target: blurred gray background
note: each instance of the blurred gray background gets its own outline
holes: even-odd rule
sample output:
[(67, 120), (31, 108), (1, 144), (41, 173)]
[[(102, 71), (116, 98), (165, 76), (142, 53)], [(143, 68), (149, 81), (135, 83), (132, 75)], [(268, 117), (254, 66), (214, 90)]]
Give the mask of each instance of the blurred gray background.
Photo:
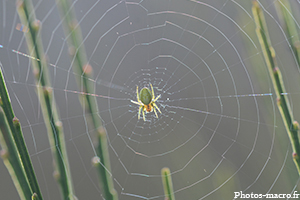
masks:
[[(120, 199), (164, 199), (160, 170), (165, 166), (171, 169), (176, 199), (233, 199), (235, 192), (264, 194), (269, 193), (291, 193), (299, 188), (299, 178), (291, 156), (292, 150), (284, 127), (276, 105), (276, 98), (263, 60), (261, 50), (255, 32), (255, 26), (251, 11), (251, 1), (182, 1), (178, 0), (108, 1), (81, 0), (72, 2), (81, 28), (88, 59), (94, 70), (93, 81), (99, 107), (98, 111), (108, 133), (109, 148), (114, 184)], [(76, 196), (80, 199), (102, 199), (96, 171), (91, 164), (91, 160), (95, 153), (96, 143), (94, 130), (86, 125), (85, 116), (78, 97), (78, 88), (75, 79), (82, 76), (72, 71), (72, 61), (68, 54), (68, 47), (55, 1), (34, 1), (36, 16), (42, 23), (41, 35), (45, 51), (49, 58), (49, 69), (56, 101), (60, 111), (60, 116), (63, 123)], [(13, 1), (2, 0), (0, 4), (0, 46), (0, 60), (16, 115), (21, 121), (24, 135), (39, 182), (45, 199), (60, 199), (59, 189), (52, 176), (53, 170), (51, 150), (35, 90), (35, 84), (31, 69), (31, 60), (27, 55), (24, 33), (15, 28), (20, 21)], [(292, 56), (275, 9), (275, 1), (260, 1), (265, 10), (265, 15), (274, 48), (296, 119), (300, 118), (298, 106), (300, 90), (299, 70)], [(162, 95), (156, 102), (162, 113), (156, 118), (153, 112), (146, 115), (146, 121), (138, 120), (138, 106), (129, 102), (136, 99), (136, 87), (149, 87), (150, 82), (154, 87), (155, 95)], [(3, 162), (0, 162), (0, 199), (19, 199), (18, 195)], [(291, 1), (294, 11), (299, 10), (299, 4), (295, 1)], [(299, 13), (295, 12), (294, 19), (299, 20)]]

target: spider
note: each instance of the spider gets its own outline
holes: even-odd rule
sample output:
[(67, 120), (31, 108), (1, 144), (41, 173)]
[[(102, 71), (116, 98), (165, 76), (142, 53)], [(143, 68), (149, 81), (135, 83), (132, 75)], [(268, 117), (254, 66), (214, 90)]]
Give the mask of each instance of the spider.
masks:
[(140, 94), (137, 85), (136, 91), (137, 97), (137, 101), (135, 101), (131, 100), (132, 103), (139, 105), (138, 119), (140, 119), (140, 116), (142, 110), (143, 119), (145, 122), (145, 110), (146, 112), (146, 113), (154, 111), (157, 119), (158, 117), (156, 110), (156, 109), (161, 113), (160, 109), (158, 107), (155, 103), (157, 100), (162, 95), (159, 95), (155, 98), (153, 87), (151, 83), (150, 82), (151, 89), (151, 93), (149, 89), (150, 88), (145, 87), (140, 90)]

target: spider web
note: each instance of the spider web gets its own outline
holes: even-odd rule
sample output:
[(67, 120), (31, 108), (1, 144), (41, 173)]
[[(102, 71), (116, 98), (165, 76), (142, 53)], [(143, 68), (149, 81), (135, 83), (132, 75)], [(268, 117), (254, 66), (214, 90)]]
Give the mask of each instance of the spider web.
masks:
[[(276, 97), (264, 63), (261, 50), (255, 34), (255, 25), (251, 10), (251, 1), (230, 0), (214, 1), (145, 0), (137, 1), (91, 1), (75, 0), (72, 5), (75, 10), (81, 28), (88, 59), (94, 70), (92, 82), (95, 87), (95, 94), (99, 108), (98, 112), (107, 131), (113, 180), (120, 199), (164, 199), (160, 170), (164, 167), (169, 167), (172, 173), (175, 196), (178, 199), (233, 199), (236, 192), (263, 194), (290, 194), (299, 189), (299, 178), (291, 157), (292, 151), (287, 135), (276, 105)], [(49, 68), (56, 101), (60, 110), (60, 116), (63, 123), (75, 192), (78, 199), (103, 199), (98, 183), (96, 170), (91, 166), (91, 160), (96, 154), (95, 131), (87, 125), (86, 116), (77, 97), (80, 92), (74, 78), (83, 76), (72, 71), (73, 60), (69, 60), (67, 39), (64, 34), (55, 1), (38, 0), (34, 2), (36, 15), (43, 25), (41, 33), (45, 51), (49, 58)], [(31, 70), (32, 57), (28, 56), (24, 35), (27, 29), (25, 25), (21, 25), (16, 11), (15, 4), (10, 1), (2, 0), (0, 4), (2, 12), (0, 20), (0, 64), (4, 73), (16, 115), (21, 121), (24, 135), (37, 175), (45, 199), (60, 199), (59, 191), (52, 176), (53, 170), (50, 146), (37, 97), (35, 93), (36, 86)], [(299, 71), (291, 52), (287, 37), (275, 11), (275, 1), (259, 1), (265, 14), (269, 30), (286, 86), (296, 119), (300, 117), (297, 107), (299, 100)], [(154, 88), (155, 95), (162, 95), (156, 102), (161, 111), (156, 119), (154, 112), (146, 113), (146, 121), (138, 120), (138, 105), (131, 103), (130, 99), (136, 101), (136, 88), (150, 87), (150, 82)], [(1, 183), (7, 187), (0, 187), (1, 198), (18, 199), (17, 194), (5, 167), (1, 161)], [(291, 1), (294, 10), (299, 9), (299, 3)], [(293, 16), (297, 24), (300, 16)]]

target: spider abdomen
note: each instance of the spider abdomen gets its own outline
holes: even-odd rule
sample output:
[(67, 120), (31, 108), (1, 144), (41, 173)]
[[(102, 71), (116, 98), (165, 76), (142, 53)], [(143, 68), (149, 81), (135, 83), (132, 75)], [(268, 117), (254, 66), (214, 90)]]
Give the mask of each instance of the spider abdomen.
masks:
[[(143, 104), (148, 105), (149, 105), (152, 100), (152, 96), (150, 91), (149, 89), (145, 87), (146, 88), (141, 89), (140, 94), (140, 100)], [(149, 113), (148, 109), (147, 110)]]

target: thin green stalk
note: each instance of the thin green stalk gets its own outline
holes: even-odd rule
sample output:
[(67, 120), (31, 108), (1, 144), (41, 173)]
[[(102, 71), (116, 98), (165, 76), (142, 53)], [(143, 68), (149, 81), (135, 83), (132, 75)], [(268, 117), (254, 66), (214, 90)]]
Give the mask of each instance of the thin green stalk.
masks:
[(175, 200), (174, 192), (173, 190), (173, 186), (171, 176), (170, 169), (168, 168), (163, 168), (161, 171), (163, 186), (164, 186), (165, 200)]
[(51, 88), (51, 84), (49, 80), (47, 64), (42, 44), (42, 41), (39, 32), (41, 25), (39, 21), (35, 17), (33, 6), (31, 0), (25, 0), (23, 1), (19, 0), (17, 4), (18, 8), (18, 13), (20, 17), (22, 23), (28, 25), (29, 31), (25, 35), (28, 48), (29, 54), (37, 59), (32, 61), (32, 65), (34, 74), (36, 79), (37, 92), (41, 106), (41, 108), (46, 126), (51, 147), (52, 146), (56, 148), (52, 148), (52, 153), (55, 158), (56, 176), (57, 179), (60, 184), (61, 192), (62, 190), (63, 199), (74, 199), (74, 193), (73, 189), (72, 182), (65, 144), (63, 129), (61, 121), (60, 122), (56, 105), (53, 92)]
[[(99, 130), (98, 133), (100, 134), (98, 138), (99, 139), (98, 143), (99, 147), (98, 148), (103, 150), (101, 151), (99, 151), (99, 157), (94, 157), (93, 160), (93, 164), (99, 168), (106, 168), (110, 169), (110, 161), (107, 153), (104, 152), (108, 152), (108, 148), (106, 140), (106, 134), (104, 130), (103, 131)], [(101, 170), (99, 174), (99, 178), (104, 181), (102, 181), (102, 188), (105, 195), (105, 199), (116, 199), (117, 195), (116, 191), (114, 190), (110, 172), (107, 170)]]
[(33, 200), (38, 200), (37, 195), (38, 194), (34, 193), (31, 198)]
[(22, 165), (19, 158), (19, 155), (16, 148), (12, 135), (11, 131), (3, 110), (1, 106), (0, 108), (0, 143), (2, 148), (1, 152), (1, 156), (4, 161), (4, 163), (10, 174), (21, 199), (24, 200), (28, 199), (32, 194), (29, 183), (28, 182)]
[(300, 67), (300, 43), (298, 33), (298, 29), (294, 20), (291, 13), (291, 9), (290, 4), (288, 0), (282, 0), (276, 2), (277, 12), (281, 13), (283, 15), (278, 15), (283, 17), (282, 18), (281, 20), (285, 25), (289, 41), (292, 47), (292, 51), (294, 54), (296, 58), (296, 62), (297, 62), (299, 69)]
[(21, 162), (25, 171), (26, 177), (29, 184), (30, 185), (31, 193), (37, 193), (39, 200), (42, 200), (42, 195), (38, 184), (32, 164), (30, 158), (22, 133), (21, 128), (17, 128), (21, 126), (19, 122), (19, 121), (15, 116), (12, 107), (9, 95), (5, 84), (4, 78), (1, 67), (0, 69), (0, 89), (1, 105), (5, 114), (8, 123), (14, 140), (15, 145), (18, 151)]
[[(110, 175), (109, 155), (107, 147), (107, 142), (106, 137), (101, 137), (106, 134), (106, 132), (102, 125), (98, 112), (97, 102), (95, 97), (89, 94), (94, 94), (94, 87), (90, 80), (92, 79), (92, 67), (88, 64), (86, 55), (84, 45), (79, 45), (83, 43), (82, 42), (81, 30), (76, 19), (75, 13), (73, 9), (69, 0), (56, 0), (58, 6), (61, 12), (61, 17), (64, 23), (64, 32), (68, 39), (69, 52), (73, 60), (74, 57), (74, 66), (73, 70), (81, 76), (77, 80), (78, 86), (82, 91), (83, 97), (82, 106), (86, 108), (86, 112), (90, 114), (93, 126), (96, 131), (97, 131), (99, 144), (97, 149), (101, 164), (97, 165), (98, 169), (98, 173), (100, 174), (102, 185), (110, 188), (108, 189), (103, 188), (104, 197), (108, 200), (114, 200), (118, 199), (117, 194), (114, 188), (111, 173)], [(109, 176), (105, 175), (109, 174)]]
[(289, 102), (287, 94), (286, 96), (286, 91), (283, 83), (282, 76), (277, 64), (275, 56), (275, 52), (271, 44), (270, 39), (267, 28), (263, 13), (262, 12), (257, 1), (253, 1), (253, 5), (252, 10), (256, 25), (256, 31), (258, 39), (262, 49), (263, 54), (274, 89), (277, 97), (278, 107), (281, 115), (293, 149), (293, 158), (299, 174), (300, 174), (300, 147), (298, 135), (298, 131), (299, 127), (298, 123), (294, 120), (291, 108)]

